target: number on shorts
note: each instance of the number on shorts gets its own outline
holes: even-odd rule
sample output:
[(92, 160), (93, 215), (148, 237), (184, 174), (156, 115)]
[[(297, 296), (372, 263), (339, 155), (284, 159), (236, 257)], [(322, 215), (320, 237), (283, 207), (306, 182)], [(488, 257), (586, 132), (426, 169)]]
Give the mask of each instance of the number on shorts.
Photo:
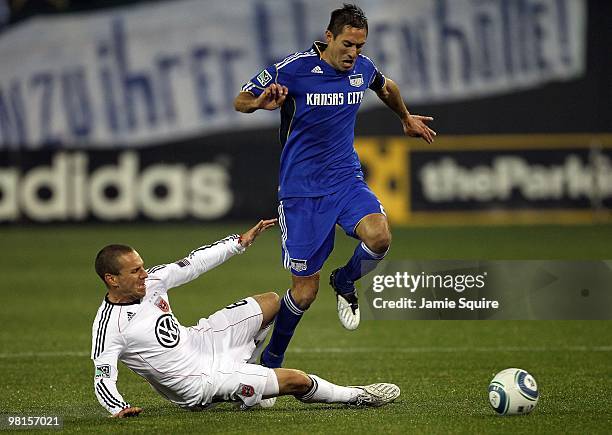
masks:
[(232, 309), (237, 307), (242, 306), (247, 304), (247, 301), (243, 299), (236, 302), (225, 307), (227, 309)]

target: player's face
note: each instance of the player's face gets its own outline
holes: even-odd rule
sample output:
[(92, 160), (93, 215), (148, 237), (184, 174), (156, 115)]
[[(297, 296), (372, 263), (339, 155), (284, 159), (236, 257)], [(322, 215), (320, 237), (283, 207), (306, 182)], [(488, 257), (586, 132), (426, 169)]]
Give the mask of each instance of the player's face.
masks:
[(367, 37), (367, 33), (366, 29), (360, 29), (346, 25), (342, 32), (334, 38), (330, 31), (326, 31), (326, 41), (328, 45), (324, 52), (324, 59), (330, 63), (336, 69), (342, 71), (347, 71), (353, 68), (354, 64), (366, 41)]
[(132, 251), (121, 256), (119, 260), (121, 267), (120, 271), (118, 275), (112, 275), (115, 277), (113, 289), (116, 295), (120, 296), (124, 299), (134, 300), (142, 298), (146, 294), (145, 280), (148, 275), (144, 268), (144, 263), (140, 256), (136, 251)]

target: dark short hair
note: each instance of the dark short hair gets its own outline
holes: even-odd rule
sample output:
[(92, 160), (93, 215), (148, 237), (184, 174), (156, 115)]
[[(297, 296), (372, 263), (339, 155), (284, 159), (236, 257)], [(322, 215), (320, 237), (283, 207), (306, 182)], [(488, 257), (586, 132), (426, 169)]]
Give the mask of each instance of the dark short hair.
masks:
[(365, 29), (368, 33), (368, 23), (365, 14), (361, 8), (354, 4), (348, 4), (344, 3), (342, 8), (332, 11), (330, 22), (327, 28), (333, 35), (335, 39), (340, 34), (341, 34), (345, 26), (348, 26), (360, 29)]
[(121, 266), (118, 260), (120, 256), (135, 251), (132, 247), (126, 245), (116, 244), (112, 244), (106, 246), (99, 251), (95, 259), (95, 270), (99, 277), (106, 283), (104, 277), (106, 273), (117, 275), (119, 274)]

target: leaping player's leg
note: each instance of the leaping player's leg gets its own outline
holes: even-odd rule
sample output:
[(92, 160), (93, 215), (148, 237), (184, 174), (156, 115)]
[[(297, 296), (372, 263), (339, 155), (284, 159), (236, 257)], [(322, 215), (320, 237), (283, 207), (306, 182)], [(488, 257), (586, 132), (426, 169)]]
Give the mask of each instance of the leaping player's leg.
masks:
[(353, 255), (349, 260), (346, 265), (339, 269), (336, 276), (337, 282), (342, 288), (346, 288), (346, 284), (350, 285), (354, 288), (354, 282), (367, 274), (375, 268), (380, 260), (384, 258), (387, 253), (391, 243), (391, 235), (387, 219), (385, 215), (380, 213), (366, 215), (357, 225), (355, 232), (357, 236), (361, 241), (355, 249)]
[(279, 207), (279, 224), (282, 234), (282, 251), (284, 267), (292, 271), (292, 286), (282, 298), (279, 311), (275, 321), (273, 333), (269, 343), (262, 355), (261, 360), (262, 365), (271, 368), (279, 368), (282, 364), (285, 352), (296, 328), (304, 313), (315, 300), (319, 285), (319, 272), (323, 264), (333, 249), (334, 230), (336, 218), (335, 211), (327, 205), (328, 200), (325, 196), (318, 198), (293, 198), (282, 201)]
[(271, 368), (276, 368), (281, 367), (284, 357), (285, 352), (297, 326), (305, 312), (314, 300), (318, 291), (319, 275), (318, 272), (314, 275), (307, 277), (292, 276), (292, 286), (283, 297), (280, 303), (280, 308), (276, 318), (272, 335), (269, 343), (262, 354), (261, 361), (262, 365)]
[(355, 282), (375, 268), (378, 263), (385, 257), (391, 243), (391, 235), (387, 219), (383, 209), (378, 200), (363, 181), (359, 180), (346, 198), (346, 204), (340, 217), (339, 222), (347, 234), (360, 240), (352, 256), (344, 266), (333, 271), (330, 277), (330, 284), (337, 294), (338, 313), (342, 325), (347, 329), (352, 330), (358, 327), (360, 319)]

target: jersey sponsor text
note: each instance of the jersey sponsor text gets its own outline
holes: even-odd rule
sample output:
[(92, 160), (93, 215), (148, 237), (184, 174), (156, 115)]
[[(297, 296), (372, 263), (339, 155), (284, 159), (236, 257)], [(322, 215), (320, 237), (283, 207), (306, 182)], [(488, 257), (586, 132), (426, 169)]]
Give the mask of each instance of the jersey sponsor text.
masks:
[(306, 93), (306, 104), (309, 106), (331, 106), (344, 105), (346, 100), (346, 104), (360, 104), (363, 98), (364, 91), (354, 91), (356, 92), (340, 93)]

